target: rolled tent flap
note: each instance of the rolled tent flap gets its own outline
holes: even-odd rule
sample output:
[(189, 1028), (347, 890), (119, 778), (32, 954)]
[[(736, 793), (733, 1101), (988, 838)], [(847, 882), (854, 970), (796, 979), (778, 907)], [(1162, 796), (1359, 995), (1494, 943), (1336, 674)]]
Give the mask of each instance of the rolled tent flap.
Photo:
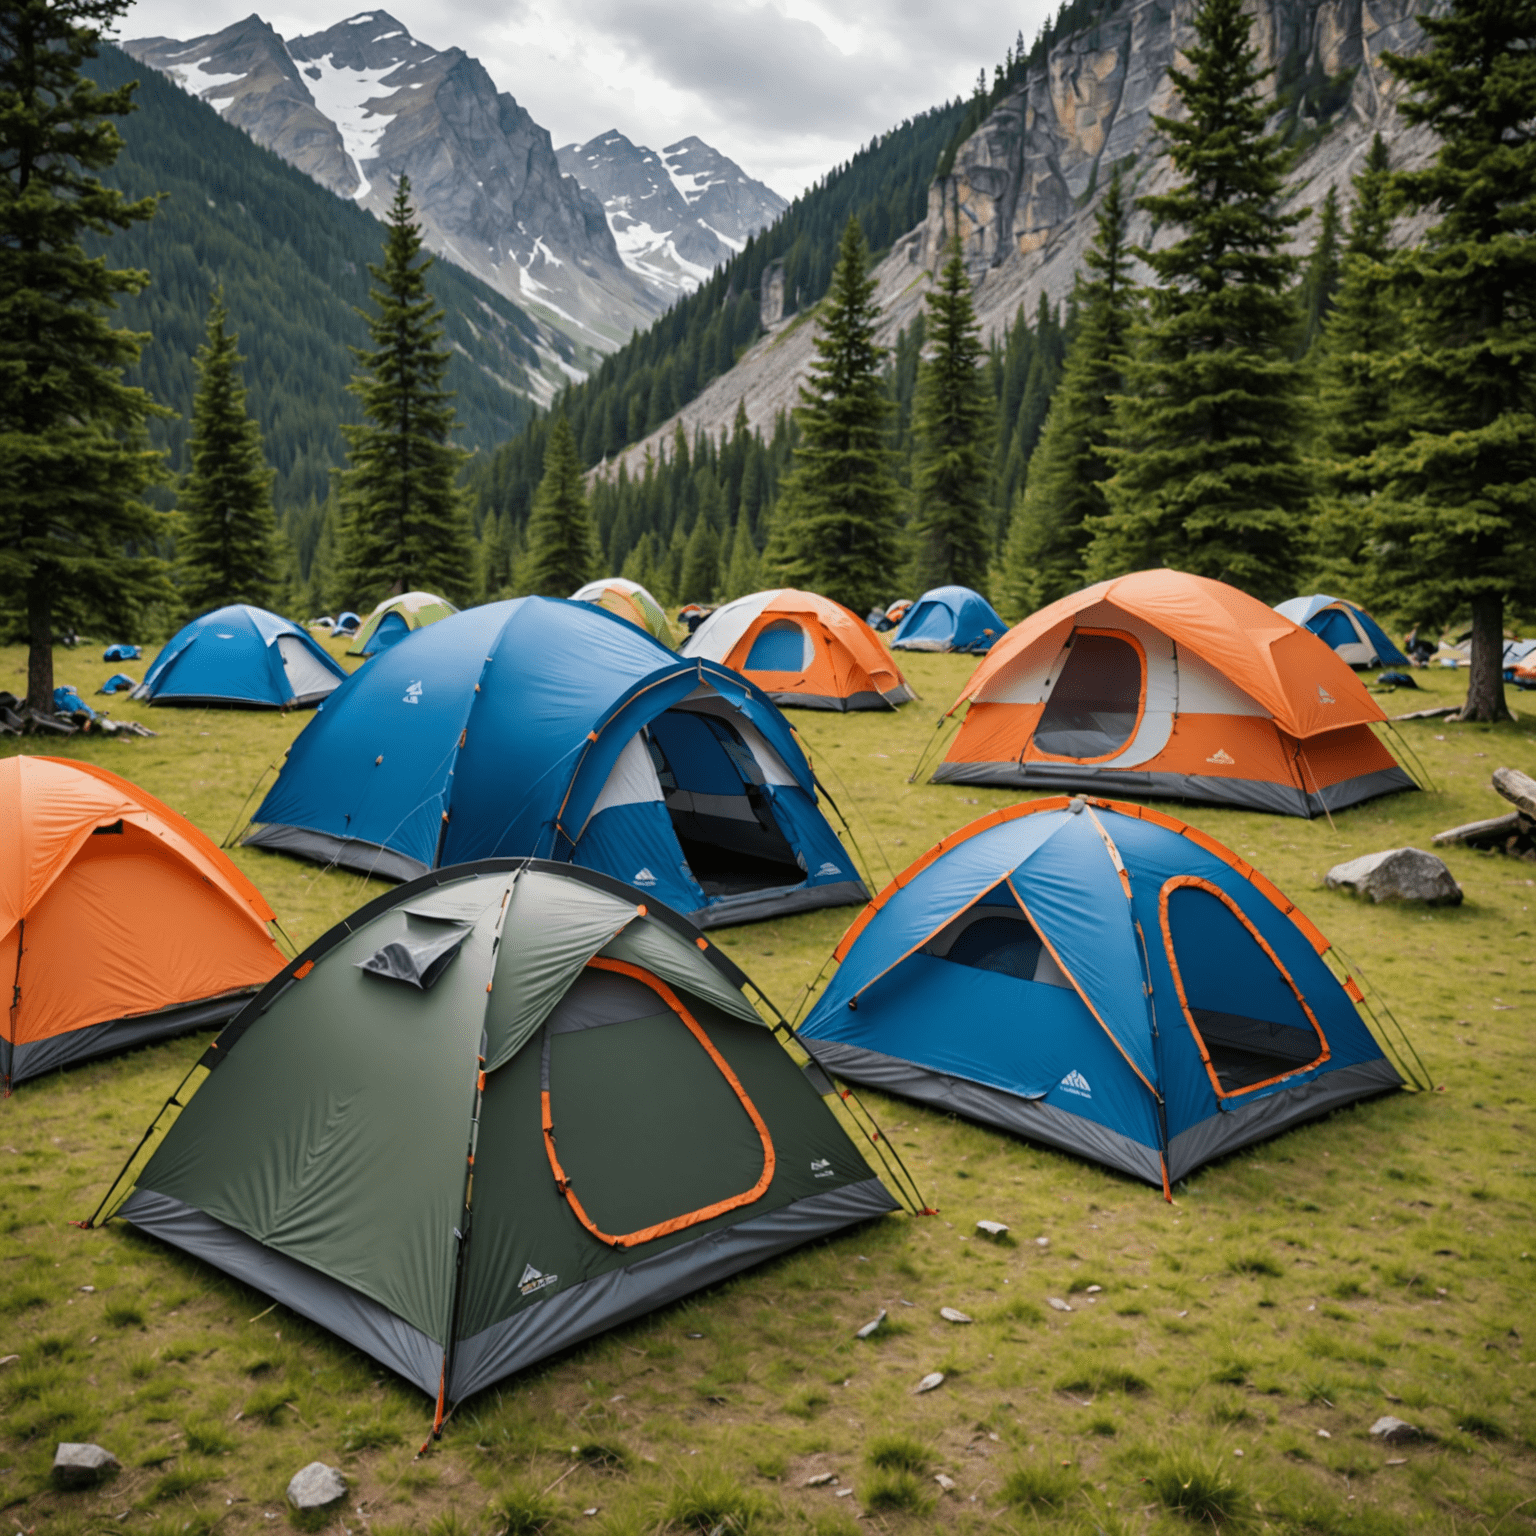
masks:
[(436, 934), (408, 934), (384, 945), (363, 961), (357, 962), (358, 968), (386, 979), (400, 981), (425, 991), (434, 984), (457, 954), (469, 932), (469, 928), (452, 925), (444, 932), (441, 928)]

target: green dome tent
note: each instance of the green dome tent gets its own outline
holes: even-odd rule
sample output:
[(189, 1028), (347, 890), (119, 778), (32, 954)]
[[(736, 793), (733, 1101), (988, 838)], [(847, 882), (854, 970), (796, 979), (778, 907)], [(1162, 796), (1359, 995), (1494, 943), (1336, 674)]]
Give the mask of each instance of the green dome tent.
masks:
[(382, 600), (362, 623), (346, 654), (350, 656), (369, 656), (404, 639), (412, 632), (459, 612), (458, 608), (446, 599), (431, 593), (414, 591)]
[(895, 1209), (897, 1204), (820, 1095), (834, 1090), (815, 1067), (801, 1068), (742, 993), (748, 979), (684, 919), (611, 878), (577, 867), (532, 860), (494, 860), (437, 870), (361, 908), (291, 963), (233, 1020), (179, 1088), (91, 1222), (114, 1215), (246, 1282), (335, 1333), (437, 1398), (439, 1426), (446, 1405), (573, 1343), (800, 1244)]

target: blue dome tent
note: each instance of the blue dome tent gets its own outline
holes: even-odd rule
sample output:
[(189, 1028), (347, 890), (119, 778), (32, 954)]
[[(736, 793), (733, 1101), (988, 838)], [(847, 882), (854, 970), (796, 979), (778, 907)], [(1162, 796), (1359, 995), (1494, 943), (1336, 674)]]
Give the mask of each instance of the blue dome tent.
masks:
[(984, 597), (971, 589), (961, 586), (946, 586), (928, 590), (907, 610), (890, 641), (892, 649), (985, 653), (1008, 627)]
[(485, 605), (443, 619), (375, 657), (337, 692), (297, 739), (277, 780), (256, 813), (247, 843), (399, 879), (411, 879), (432, 868), (489, 857), (530, 855), (580, 865), (623, 879), (708, 927), (866, 899), (868, 892), (818, 806), (814, 776), (783, 716), (759, 688), (717, 662), (681, 658), (639, 628), (592, 604), (524, 597)]
[(1406, 666), (1409, 660), (1367, 612), (1356, 603), (1322, 594), (1292, 598), (1276, 606), (1277, 612), (1321, 638), (1351, 667)]
[(344, 681), (348, 674), (300, 627), (266, 610), (244, 604), (228, 606), (200, 616), (182, 628), (161, 650), (130, 697), (155, 704), (218, 705), (259, 708), (306, 707), (320, 702)]
[(1331, 945), (1268, 881), (1212, 838), (1158, 811), (1110, 801), (1056, 798), (1011, 807), (978, 819), (927, 852), (868, 905), (835, 951), (840, 967), (798, 1034), (823, 1067), (850, 1081), (908, 1096), (1106, 1164), (1163, 1188), (1215, 1157), (1344, 1104), (1403, 1084), (1354, 1005), (1364, 997), (1351, 977), (1341, 983), (1324, 959)]

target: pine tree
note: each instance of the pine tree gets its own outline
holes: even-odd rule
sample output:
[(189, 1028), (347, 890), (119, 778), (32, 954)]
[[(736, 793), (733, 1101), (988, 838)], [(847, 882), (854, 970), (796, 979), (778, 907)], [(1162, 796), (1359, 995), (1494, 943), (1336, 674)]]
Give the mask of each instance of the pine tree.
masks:
[(908, 583), (915, 591), (952, 583), (977, 588), (983, 583), (992, 547), (990, 473), (996, 426), (995, 400), (981, 365), (985, 355), (971, 298), (971, 288), (956, 239), (937, 288), (928, 294), (926, 331), (933, 350), (918, 368), (913, 420), (916, 448), (913, 465), (914, 511), (910, 526), (914, 568)]
[(1275, 213), (1288, 157), (1278, 138), (1263, 132), (1268, 107), (1255, 91), (1262, 77), (1241, 0), (1202, 0), (1193, 20), (1199, 41), (1187, 50), (1193, 72), (1169, 71), (1186, 116), (1153, 119), (1169, 142), (1173, 167), (1187, 179), (1165, 195), (1143, 197), (1137, 205), (1181, 236), (1165, 249), (1135, 251), (1158, 278), (1116, 409), (1116, 445), (1107, 451), (1115, 474), (1105, 486), (1109, 512), (1096, 523), (1088, 570), (1097, 577), (1163, 564), (1225, 580), (1270, 599), (1292, 593), (1310, 487), (1299, 453), (1304, 427), (1300, 365), (1292, 359), (1296, 315), (1291, 285), (1298, 262), (1281, 251), (1289, 230), (1304, 216)]
[(1029, 463), (1024, 493), (1015, 504), (996, 594), (1005, 617), (1017, 619), (1081, 587), (1085, 553), (1094, 523), (1107, 511), (1102, 487), (1110, 472), (1103, 452), (1113, 424), (1112, 397), (1118, 392), (1134, 309), (1126, 236), (1126, 208), (1117, 172), (1099, 207), (1095, 242), (1084, 258), (1089, 275), (1079, 272), (1075, 289), (1078, 319), (1066, 360), (1062, 382), (1053, 400), (1043, 433)]
[(1433, 129), (1441, 145), (1430, 167), (1393, 175), (1393, 190), (1406, 205), (1439, 215), (1420, 247), (1394, 260), (1394, 291), (1409, 304), (1409, 346), (1394, 364), (1407, 440), (1385, 445), (1375, 454), (1374, 545), (1379, 579), (1392, 582), (1417, 619), (1446, 620), (1470, 607), (1473, 651), (1463, 719), (1493, 720), (1507, 716), (1501, 668), (1505, 605), (1536, 602), (1536, 240), (1536, 144), (1532, 106), (1536, 99), (1536, 0), (1453, 0), (1448, 12), (1421, 17), (1432, 46), (1416, 57), (1386, 56), (1390, 68), (1414, 93), (1399, 109), (1410, 123)]
[(700, 515), (686, 543), (679, 588), (679, 594), (683, 602), (709, 603), (713, 600), (718, 583), (720, 560), (720, 539), (707, 516)]
[(143, 425), (161, 410), (145, 392), (121, 383), (149, 337), (114, 328), (107, 318), (118, 296), (139, 293), (150, 281), (143, 271), (117, 270), (85, 254), (81, 240), (127, 229), (155, 214), (155, 198), (130, 203), (92, 174), (112, 166), (124, 142), (110, 119), (133, 111), (133, 85), (103, 92), (82, 74), (82, 65), (98, 52), (100, 36), (127, 9), (126, 0), (13, 0), (0, 9), (0, 606), (28, 643), (27, 703), (38, 710), (52, 711), (54, 628), (91, 619), (129, 629), (148, 604), (172, 600), (163, 562), (146, 553), (166, 532), (166, 520), (140, 501), (142, 490), (165, 474), (161, 457), (146, 448)]
[(1333, 307), (1340, 279), (1340, 259), (1339, 242), (1340, 220), (1336, 187), (1329, 187), (1319, 213), (1319, 228), (1314, 247), (1304, 269), (1299, 298), (1302, 312), (1302, 333), (1298, 355), (1308, 355), (1320, 338), (1324, 322)]
[(599, 574), (600, 551), (590, 512), (580, 459), (574, 434), (566, 416), (557, 417), (547, 437), (543, 478), (535, 493), (526, 536), (526, 552), (519, 582), (526, 592), (564, 598)]
[(434, 590), (461, 604), (472, 595), (474, 575), (470, 530), (455, 478), (467, 455), (451, 441), (456, 426), (452, 392), (441, 387), (452, 355), (441, 343), (443, 314), (426, 289), (425, 275), (433, 259), (421, 259), (421, 228), (412, 218), (408, 179), (402, 175), (390, 211), (383, 264), (368, 267), (375, 284), (369, 291), (378, 314), (366, 316), (374, 350), (353, 349), (362, 369), (348, 389), (361, 401), (368, 422), (343, 426), (349, 445), (349, 467), (341, 473), (343, 580), (354, 604), (410, 590)]
[(884, 354), (873, 338), (878, 320), (873, 281), (867, 274), (867, 249), (857, 218), (850, 218), (841, 241), (839, 258), (815, 341), (816, 357), (796, 415), (801, 435), (791, 471), (771, 518), (771, 533), (763, 564), (770, 579), (823, 593), (861, 614), (884, 597), (892, 581), (898, 541), (897, 512), (899, 490), (884, 435), (890, 407), (879, 371)]
[(221, 286), (212, 295), (204, 343), (194, 359), (200, 382), (194, 399), (189, 454), (192, 468), (178, 489), (178, 550), (182, 600), (191, 615), (233, 603), (270, 606), (280, 570), (280, 554), (271, 494), (273, 471), (265, 464), (261, 429), (249, 414), (239, 364), (238, 335), (227, 330), (228, 315)]
[(760, 557), (751, 537), (747, 523), (744, 518), (737, 526), (723, 584), (723, 598), (729, 600), (748, 595), (761, 589)]

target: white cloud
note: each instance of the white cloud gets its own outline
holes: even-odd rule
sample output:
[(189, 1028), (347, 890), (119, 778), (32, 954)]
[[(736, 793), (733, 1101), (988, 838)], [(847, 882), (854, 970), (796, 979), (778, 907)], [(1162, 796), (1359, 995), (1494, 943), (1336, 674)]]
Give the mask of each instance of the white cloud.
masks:
[[(1030, 38), (1053, 6), (1034, 0), (1010, 14), (983, 0), (727, 0), (515, 0), (501, 8), (464, 0), (392, 0), (386, 10), (422, 41), (440, 50), (456, 46), (480, 59), (499, 88), (512, 94), (561, 144), (590, 138), (613, 127), (653, 149), (695, 133), (787, 197), (795, 195), (870, 139), (910, 116), (971, 90), (979, 67), (990, 73), (1019, 29)], [(220, 30), (249, 13), (243, 5), (203, 0), (135, 0), (120, 23), (116, 35), (194, 37)], [(259, 13), (286, 38), (322, 30), (351, 13), (289, 10), (295, 0), (280, 0), (284, 8)]]

